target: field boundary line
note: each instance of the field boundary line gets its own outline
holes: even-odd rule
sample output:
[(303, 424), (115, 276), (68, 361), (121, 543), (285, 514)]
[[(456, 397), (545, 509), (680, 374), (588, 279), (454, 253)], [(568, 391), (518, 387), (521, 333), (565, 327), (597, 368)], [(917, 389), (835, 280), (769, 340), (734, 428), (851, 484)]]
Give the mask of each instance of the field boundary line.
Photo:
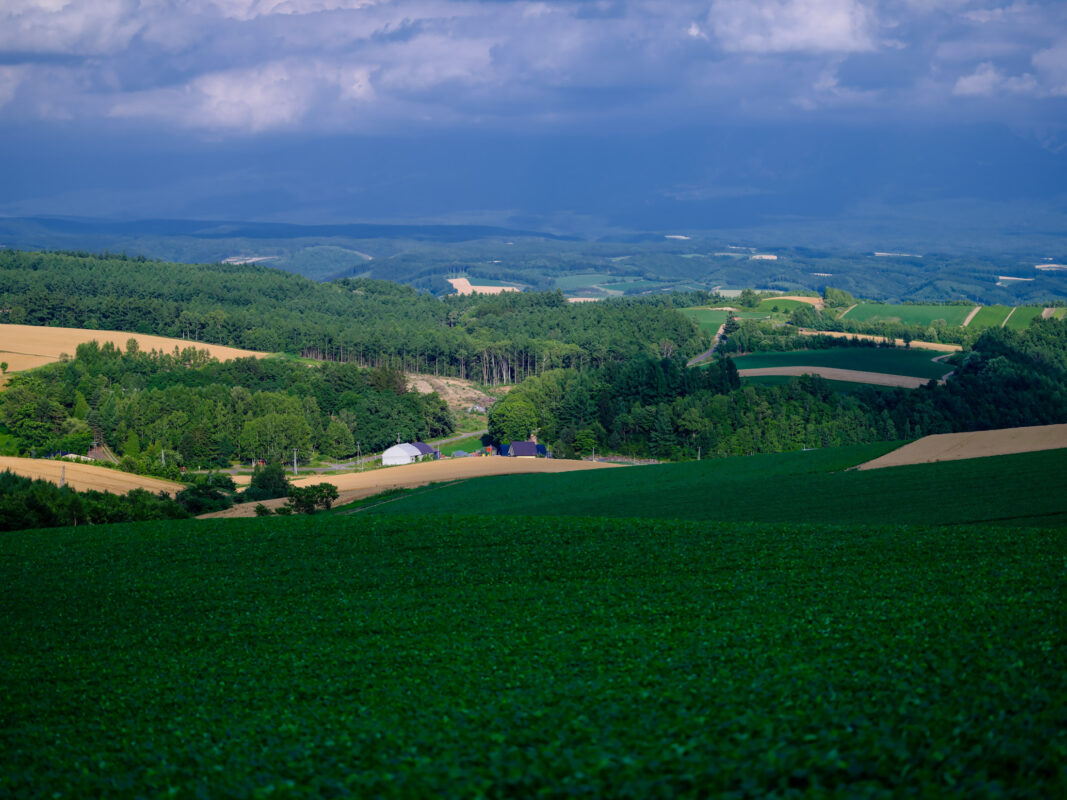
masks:
[[(352, 515), (357, 514), (369, 509), (378, 507), (398, 500), (404, 497), (410, 496), (411, 491), (373, 504), (364, 506), (339, 513), (339, 515)], [(456, 480), (440, 484), (432, 488), (420, 487), (407, 487), (413, 489), (425, 489), (418, 494), (430, 493), (444, 488), (464, 482), (463, 480)], [(398, 486), (394, 486), (393, 489), (406, 488)]]
[(961, 324), (961, 327), (967, 327), (973, 319), (979, 312), (983, 306), (976, 305), (964, 320)]
[(1002, 322), (1000, 326), (1002, 328), (1006, 327), (1008, 321), (1014, 313), (1017, 307), (1012, 307), (1012, 308)]

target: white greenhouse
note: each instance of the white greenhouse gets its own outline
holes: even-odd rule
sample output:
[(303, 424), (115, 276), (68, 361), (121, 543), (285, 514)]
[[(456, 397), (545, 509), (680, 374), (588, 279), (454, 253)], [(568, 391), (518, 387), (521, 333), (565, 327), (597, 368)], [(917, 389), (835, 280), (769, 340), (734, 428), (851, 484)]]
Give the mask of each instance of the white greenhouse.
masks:
[(411, 444), (407, 443), (402, 443), (393, 446), (384, 451), (382, 458), (382, 464), (385, 466), (393, 466), (414, 463), (422, 454), (418, 448)]

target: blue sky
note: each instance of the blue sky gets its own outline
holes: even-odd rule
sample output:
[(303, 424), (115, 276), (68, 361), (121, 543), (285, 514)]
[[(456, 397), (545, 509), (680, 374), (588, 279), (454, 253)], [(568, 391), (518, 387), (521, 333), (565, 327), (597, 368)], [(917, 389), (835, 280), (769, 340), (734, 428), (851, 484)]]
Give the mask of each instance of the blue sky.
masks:
[(916, 203), (934, 199), (1022, 200), (1063, 212), (1067, 154), (1067, 3), (972, 0), (716, 0), (701, 2), (464, 2), (437, 0), (5, 0), (0, 6), (0, 166), (0, 214), (167, 215), (331, 221), (387, 218), (468, 219), (531, 215), (544, 221), (566, 214), (617, 224), (655, 226), (680, 211), (693, 222), (738, 208), (778, 216), (880, 203)]

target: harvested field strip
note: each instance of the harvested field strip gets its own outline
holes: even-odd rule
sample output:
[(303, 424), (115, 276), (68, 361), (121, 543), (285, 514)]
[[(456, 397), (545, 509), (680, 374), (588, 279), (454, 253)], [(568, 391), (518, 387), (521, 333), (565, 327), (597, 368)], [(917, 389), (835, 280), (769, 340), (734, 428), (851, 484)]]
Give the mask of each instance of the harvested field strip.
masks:
[[(390, 489), (420, 487), (431, 483), (460, 480), (475, 477), (529, 473), (557, 473), (586, 470), (614, 469), (624, 465), (563, 459), (532, 459), (489, 456), (431, 461), (364, 472), (356, 472), (333, 475), (315, 475), (294, 480), (292, 485), (305, 486), (322, 483), (332, 483), (342, 494), (338, 504), (364, 498)], [(252, 516), (255, 503), (249, 503), (206, 516), (219, 517)]]
[(975, 306), (963, 321), (962, 323), (961, 323), (963, 327), (967, 327), (981, 310), (982, 306)]
[(153, 493), (164, 492), (172, 496), (185, 488), (182, 484), (166, 480), (144, 476), (73, 461), (0, 457), (0, 471), (8, 470), (23, 477), (44, 480), (60, 486), (63, 481), (77, 491), (92, 490), (110, 492), (114, 494), (124, 494), (133, 489), (144, 489)]
[(930, 379), (907, 376), (814, 366), (781, 366), (761, 368), (738, 369), (739, 377), (786, 376), (816, 375), (830, 380), (905, 388), (918, 388), (928, 383)]
[[(865, 334), (861, 334), (837, 331), (823, 331), (804, 329), (800, 329), (799, 333), (803, 335), (816, 336), (825, 336), (836, 338), (865, 340), (883, 343), (889, 343), (887, 337)], [(954, 352), (962, 350), (962, 346), (957, 344), (949, 344), (914, 340), (910, 342), (910, 347), (945, 352)], [(899, 338), (893, 340), (892, 344), (897, 347), (906, 347), (908, 343)]]
[(244, 357), (264, 358), (268, 353), (247, 350), (206, 343), (131, 332), (5, 324), (0, 324), (0, 351), (10, 351), (46, 359), (46, 363), (57, 360), (64, 354), (73, 356), (78, 345), (94, 340), (101, 344), (109, 342), (124, 351), (129, 339), (136, 339), (141, 351), (159, 350), (170, 354), (176, 346), (180, 350), (192, 347), (201, 350), (207, 350), (211, 356), (220, 360), (226, 360)]
[(1058, 424), (962, 433), (940, 434), (924, 437), (901, 448), (864, 464), (859, 465), (858, 469), (873, 469), (905, 465), (975, 458), (1067, 448), (1067, 424)]

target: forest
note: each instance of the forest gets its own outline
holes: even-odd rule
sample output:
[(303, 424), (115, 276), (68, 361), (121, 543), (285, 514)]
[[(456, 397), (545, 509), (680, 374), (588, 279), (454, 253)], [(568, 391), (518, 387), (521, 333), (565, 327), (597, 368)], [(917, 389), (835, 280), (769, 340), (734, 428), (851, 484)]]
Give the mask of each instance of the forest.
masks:
[(555, 370), (526, 379), (490, 411), (490, 433), (501, 441), (524, 438), (533, 432), (559, 456), (587, 455), (593, 451), (675, 460), (769, 452), (915, 438), (929, 434), (1058, 423), (1067, 420), (1067, 321), (1039, 320), (1023, 333), (997, 328), (985, 332), (962, 358), (954, 376), (944, 384), (932, 382), (917, 390), (865, 387), (850, 393), (835, 392), (827, 381), (815, 376), (803, 376), (781, 386), (741, 386), (728, 356), (700, 369), (687, 368), (682, 358), (653, 359), (645, 356), (591, 370)]
[(409, 441), (445, 435), (453, 430), (452, 413), (438, 395), (409, 392), (403, 375), (391, 367), (362, 368), (355, 364), (326, 363), (312, 367), (291, 360), (247, 358), (221, 363), (190, 347), (178, 355), (139, 351), (134, 340), (125, 350), (92, 342), (78, 346), (75, 358), (12, 377), (0, 400), (0, 424), (14, 437), (22, 453), (85, 452), (92, 440), (107, 442), (120, 456), (123, 470), (177, 478), (181, 467), (196, 468), (227, 466), (234, 460), (289, 460), (295, 449), (298, 460), (306, 460), (315, 452), (336, 460), (383, 449), (400, 439)]
[(438, 297), (387, 281), (351, 277), (324, 285), (277, 269), (249, 264), (170, 264), (142, 259), (72, 253), (0, 251), (0, 322), (106, 329), (155, 334), (271, 352), (286, 352), (311, 358), (472, 379), (486, 385), (509, 384), (554, 368), (596, 366), (637, 354), (699, 353), (707, 342), (675, 306), (705, 303), (713, 296), (705, 292), (637, 299), (620, 298), (598, 303), (568, 303), (560, 292)]

